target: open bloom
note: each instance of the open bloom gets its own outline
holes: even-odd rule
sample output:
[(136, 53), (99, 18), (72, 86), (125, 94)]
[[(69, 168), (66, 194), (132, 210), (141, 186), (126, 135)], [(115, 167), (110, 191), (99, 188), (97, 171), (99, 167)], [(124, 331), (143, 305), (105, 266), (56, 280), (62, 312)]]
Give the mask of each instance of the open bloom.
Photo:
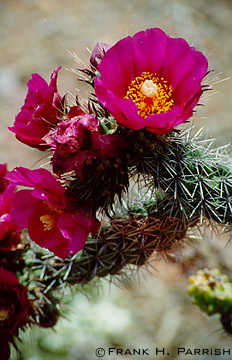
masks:
[[(53, 171), (58, 174), (60, 174), (74, 170), (77, 174), (81, 176), (82, 168), (86, 160), (96, 158), (100, 160), (116, 157), (125, 145), (122, 137), (116, 134), (109, 135), (105, 134), (101, 134), (99, 122), (93, 115), (84, 113), (80, 111), (81, 112), (70, 119), (59, 123), (55, 129), (50, 131), (44, 138), (44, 140), (47, 144), (55, 149), (52, 162), (53, 164)], [(77, 111), (72, 111), (74, 115)], [(71, 108), (69, 113), (71, 115)]]
[(16, 134), (16, 138), (22, 142), (32, 147), (38, 148), (40, 150), (44, 150), (47, 148), (41, 139), (48, 133), (50, 129), (56, 125), (61, 115), (60, 112), (61, 103), (62, 99), (57, 90), (57, 80), (58, 72), (62, 67), (58, 67), (52, 74), (49, 86), (46, 82), (39, 74), (32, 74), (32, 78), (28, 81), (28, 91), (25, 102), (15, 120), (14, 125), (15, 126), (8, 128)]
[(13, 273), (4, 269), (5, 268), (0, 268), (0, 334), (1, 342), (4, 337), (6, 342), (13, 336), (18, 335), (18, 330), (26, 325), (30, 314), (31, 309), (31, 305), (27, 293), (27, 288), (19, 283), (17, 276)]
[(193, 109), (197, 103), (202, 93), (201, 83), (208, 70), (207, 60), (203, 54), (192, 47), (182, 38), (173, 38), (168, 36), (161, 29), (154, 28), (136, 33), (133, 37), (129, 36), (119, 41), (106, 52), (98, 67), (100, 77), (95, 78), (95, 89), (98, 100), (112, 113), (118, 123), (134, 130), (145, 128), (156, 134), (164, 134), (172, 130), (174, 126), (184, 122), (192, 115)]
[(12, 210), (12, 215), (16, 223), (21, 230), (27, 227), (31, 239), (41, 246), (48, 249), (61, 258), (65, 258), (68, 254), (75, 253), (83, 248), (87, 237), (89, 233), (96, 233), (99, 228), (99, 222), (94, 218), (90, 212), (77, 210), (66, 195), (65, 190), (53, 175), (48, 171), (44, 169), (31, 170), (20, 167), (15, 169), (6, 176), (13, 183), (32, 188), (29, 190), (20, 190), (15, 194)]

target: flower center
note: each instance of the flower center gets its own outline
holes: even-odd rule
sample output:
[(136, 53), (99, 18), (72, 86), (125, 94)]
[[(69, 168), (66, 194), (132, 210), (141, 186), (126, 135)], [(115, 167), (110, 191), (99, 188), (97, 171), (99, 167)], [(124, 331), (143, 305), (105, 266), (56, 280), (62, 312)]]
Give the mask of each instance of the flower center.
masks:
[(54, 217), (55, 216), (53, 216), (49, 214), (45, 214), (45, 215), (40, 216), (40, 221), (42, 222), (43, 226), (43, 230), (45, 231), (49, 231), (53, 229), (55, 225), (56, 221)]
[(145, 80), (142, 85), (141, 88), (141, 92), (147, 97), (152, 98), (157, 94), (158, 88), (156, 84), (151, 80)]
[(9, 317), (9, 311), (8, 309), (4, 307), (0, 307), (0, 321), (4, 321), (8, 319)]
[(166, 81), (163, 77), (159, 78), (156, 74), (148, 72), (143, 72), (141, 75), (136, 77), (131, 83), (128, 88), (125, 98), (130, 99), (135, 103), (138, 109), (138, 113), (141, 117), (145, 118), (152, 114), (158, 114), (169, 111), (174, 104), (172, 86), (168, 84), (167, 79)]

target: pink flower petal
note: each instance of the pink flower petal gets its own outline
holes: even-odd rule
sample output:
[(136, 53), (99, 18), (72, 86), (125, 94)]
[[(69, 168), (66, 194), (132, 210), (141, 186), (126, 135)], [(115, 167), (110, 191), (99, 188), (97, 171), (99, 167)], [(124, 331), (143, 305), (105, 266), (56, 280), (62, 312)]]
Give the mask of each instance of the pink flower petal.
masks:
[(63, 236), (59, 230), (56, 226), (51, 230), (44, 230), (44, 226), (40, 219), (41, 216), (46, 215), (46, 212), (38, 208), (37, 208), (31, 216), (29, 220), (28, 227), (28, 231), (30, 236), (32, 240), (38, 244), (38, 245), (51, 251), (58, 257), (65, 258), (69, 254), (68, 249), (68, 241)]
[(28, 81), (28, 92), (26, 96), (24, 104), (15, 119), (14, 125), (8, 129), (15, 133), (18, 140), (30, 146), (38, 148), (40, 150), (44, 150), (48, 147), (43, 143), (42, 139), (58, 121), (60, 116), (59, 109), (60, 109), (62, 100), (60, 95), (58, 94), (56, 82), (58, 73), (61, 68), (59, 66), (52, 74), (49, 86), (44, 79), (39, 74), (32, 74), (32, 78)]
[(201, 82), (203, 78), (207, 72), (208, 68), (208, 64), (207, 60), (204, 55), (200, 52), (195, 50), (195, 48), (189, 46), (187, 42), (183, 39), (179, 39), (169, 38), (168, 44), (168, 48), (167, 59), (164, 67), (163, 76), (168, 79), (174, 90), (174, 96), (177, 103), (185, 103), (198, 92), (201, 88)]
[(13, 184), (9, 184), (5, 189), (0, 195), (0, 214), (2, 214), (10, 212), (12, 204), (13, 199), (15, 195), (16, 190), (16, 186)]
[(27, 108), (32, 108), (36, 107), (39, 103), (47, 98), (48, 94), (48, 86), (46, 82), (39, 74), (35, 73), (31, 75), (31, 79), (29, 80), (27, 84), (28, 88), (28, 93), (25, 99), (25, 104), (23, 105), (29, 107)]
[(100, 224), (94, 217), (88, 214), (78, 212), (74, 214), (62, 214), (59, 219), (57, 225), (61, 232), (64, 237), (69, 240), (68, 251), (70, 253), (75, 253), (83, 249), (84, 245), (89, 233), (91, 233), (94, 235), (99, 231)]
[(207, 71), (208, 67), (207, 63), (202, 63), (197, 65), (194, 69), (193, 68), (190, 75), (189, 73), (177, 87), (175, 90), (174, 95), (176, 102), (180, 104), (180, 103), (184, 104), (188, 102), (192, 97), (195, 97), (196, 93), (200, 94), (202, 93), (201, 88), (201, 82)]
[(174, 106), (169, 112), (165, 112), (160, 114), (154, 114), (147, 117), (146, 122), (147, 128), (152, 132), (159, 135), (165, 134), (168, 130), (172, 130), (175, 125), (177, 125), (178, 119), (182, 112), (182, 109), (178, 106)]
[(68, 245), (67, 249), (68, 253), (72, 254), (77, 252), (83, 249), (86, 240), (89, 232), (89, 229), (82, 224), (73, 217), (72, 215), (68, 214), (64, 214), (60, 217), (57, 225), (61, 233), (64, 238), (68, 239)]
[[(175, 87), (180, 77), (179, 75), (179, 69), (182, 73), (186, 71), (186, 67), (184, 67), (184, 69), (179, 68), (179, 64), (180, 66), (181, 62), (185, 62), (189, 55), (191, 56), (191, 52), (190, 47), (187, 42), (183, 39), (182, 38), (178, 38), (168, 37), (167, 48), (167, 52), (165, 61), (163, 65), (162, 72), (162, 76), (168, 80), (172, 85), (174, 87)], [(178, 70), (176, 74), (175, 70)]]
[(41, 202), (37, 199), (31, 196), (31, 191), (29, 190), (21, 190), (15, 194), (13, 204), (12, 202), (12, 207), (11, 214), (13, 219), (17, 225), (19, 230), (23, 230), (23, 229), (28, 227), (29, 220), (31, 216), (34, 212), (36, 208), (41, 206)]
[(65, 191), (58, 181), (48, 170), (42, 169), (31, 170), (26, 168), (20, 167), (16, 167), (13, 171), (9, 172), (6, 178), (13, 183), (17, 185), (32, 187), (36, 187), (32, 192), (32, 196), (42, 200), (46, 200), (50, 202), (55, 206), (62, 206), (59, 196), (62, 197)]
[(133, 101), (128, 99), (120, 98), (117, 96), (115, 96), (115, 93), (108, 89), (102, 84), (101, 80), (95, 79), (95, 90), (99, 100), (112, 114), (120, 124), (124, 125), (129, 128), (136, 130), (143, 128), (145, 125), (144, 119), (139, 116), (137, 107)]
[(168, 36), (160, 29), (156, 28), (152, 28), (137, 33), (133, 36), (134, 56), (134, 62), (136, 69), (136, 76), (140, 75), (144, 71), (149, 71), (153, 73), (159, 73), (166, 57)]
[(128, 85), (133, 79), (136, 76), (133, 59), (133, 45), (131, 37), (126, 37), (118, 42), (112, 47), (108, 50), (100, 64), (98, 69), (101, 75), (101, 79), (103, 84), (104, 84), (118, 96), (124, 96), (126, 92)]
[(48, 88), (48, 96), (49, 100), (53, 101), (54, 94), (57, 94), (57, 80), (58, 74), (62, 67), (60, 66), (55, 70), (53, 71), (50, 78), (50, 82)]

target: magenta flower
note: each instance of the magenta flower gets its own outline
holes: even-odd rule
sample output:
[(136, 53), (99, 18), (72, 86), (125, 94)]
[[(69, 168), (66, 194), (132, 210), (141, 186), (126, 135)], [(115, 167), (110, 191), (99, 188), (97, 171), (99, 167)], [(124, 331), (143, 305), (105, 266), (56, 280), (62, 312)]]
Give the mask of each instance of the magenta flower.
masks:
[[(59, 175), (65, 172), (68, 172), (74, 170), (80, 177), (83, 166), (88, 159), (95, 159), (103, 160), (117, 156), (120, 151), (122, 150), (125, 145), (122, 137), (116, 134), (111, 135), (101, 134), (99, 122), (93, 115), (81, 113), (79, 116), (75, 116), (71, 119), (66, 121), (60, 122), (55, 129), (50, 131), (43, 139), (47, 144), (55, 149), (52, 162), (53, 164), (53, 171)], [(69, 114), (72, 114), (71, 108)]]
[(98, 66), (103, 58), (106, 52), (110, 47), (111, 46), (103, 42), (98, 42), (95, 47), (93, 51), (92, 52), (90, 59), (90, 63), (96, 70), (98, 67)]
[(19, 230), (16, 224), (13, 220), (11, 214), (11, 209), (13, 200), (16, 190), (16, 186), (8, 183), (10, 182), (4, 178), (8, 174), (6, 164), (0, 164), (0, 251), (5, 251), (12, 250), (16, 249), (20, 241), (20, 235)]
[(187, 120), (192, 114), (194, 107), (197, 103), (202, 93), (201, 83), (208, 70), (208, 62), (204, 55), (191, 46), (183, 39), (170, 37), (157, 27), (134, 34), (133, 38), (129, 36), (119, 41), (107, 51), (98, 68), (101, 78), (95, 77), (95, 89), (98, 100), (110, 111), (118, 122), (128, 128), (135, 130), (144, 128), (156, 134), (164, 134), (170, 131), (177, 125)]
[(48, 249), (61, 258), (65, 258), (69, 254), (75, 253), (83, 248), (87, 237), (90, 232), (95, 234), (99, 228), (99, 222), (93, 217), (91, 213), (76, 209), (67, 196), (65, 190), (54, 176), (48, 171), (44, 169), (30, 170), (19, 166), (7, 175), (8, 180), (13, 183), (32, 188), (29, 190), (21, 190), (16, 193), (13, 204), (12, 215), (16, 223), (21, 230), (27, 227), (31, 239), (41, 246)]
[[(12, 336), (17, 336), (20, 328), (24, 328), (24, 327), (28, 322), (31, 311), (31, 303), (28, 297), (28, 292), (26, 287), (20, 284), (16, 274), (7, 270), (0, 266), (0, 329), (1, 345), (3, 340), (8, 341), (12, 340)], [(3, 358), (7, 360), (7, 355)], [(4, 355), (4, 349), (3, 352)], [(2, 356), (2, 350), (1, 353)]]
[(16, 188), (14, 184), (10, 184), (0, 195), (0, 251), (15, 250), (20, 242), (20, 232), (18, 227), (12, 217), (11, 212), (13, 200), (16, 192)]
[(28, 91), (25, 102), (15, 120), (14, 125), (15, 126), (8, 128), (16, 134), (16, 138), (22, 142), (32, 147), (38, 148), (40, 150), (44, 150), (47, 148), (42, 140), (42, 139), (49, 131), (52, 128), (57, 124), (61, 115), (61, 97), (57, 91), (57, 79), (58, 73), (61, 67), (58, 67), (52, 74), (49, 86), (44, 79), (38, 74), (32, 74), (32, 78), (28, 81)]
[(0, 194), (5, 190), (8, 184), (8, 182), (5, 178), (5, 176), (7, 173), (7, 164), (0, 164)]

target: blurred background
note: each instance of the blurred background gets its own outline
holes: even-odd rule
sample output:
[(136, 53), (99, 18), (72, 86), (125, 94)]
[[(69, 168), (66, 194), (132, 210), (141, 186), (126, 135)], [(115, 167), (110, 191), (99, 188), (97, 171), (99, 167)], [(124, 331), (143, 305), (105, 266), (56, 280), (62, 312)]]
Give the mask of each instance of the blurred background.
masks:
[[(35, 168), (47, 161), (40, 152), (29, 148), (16, 141), (7, 128), (12, 124), (16, 115), (23, 103), (26, 92), (26, 85), (31, 73), (36, 72), (48, 80), (52, 71), (60, 64), (63, 68), (58, 83), (61, 95), (68, 91), (75, 94), (79, 85), (70, 69), (77, 67), (70, 52), (75, 52), (83, 62), (88, 62), (89, 52), (95, 45), (97, 41), (112, 43), (123, 37), (149, 27), (160, 27), (170, 35), (184, 38), (208, 57), (210, 68), (214, 70), (208, 77), (208, 82), (215, 89), (202, 97), (203, 107), (199, 107), (193, 121), (197, 128), (204, 127), (208, 137), (215, 137), (218, 144), (225, 144), (231, 141), (232, 136), (231, 101), (232, 73), (232, 0), (226, 0), (104, 0), (0, 0), (0, 9), (0, 162), (8, 162), (10, 169), (19, 165)], [(187, 246), (177, 256), (177, 263), (168, 262), (164, 259), (154, 262), (155, 271), (149, 272), (145, 270), (119, 286), (111, 285), (107, 282), (97, 291), (90, 287), (88, 299), (83, 294), (67, 295), (67, 302), (73, 302), (67, 306), (66, 317), (59, 322), (54, 331), (50, 330), (32, 329), (25, 334), (23, 343), (18, 346), (23, 352), (22, 359), (29, 360), (71, 359), (82, 360), (91, 360), (96, 358), (95, 349), (100, 346), (133, 347), (165, 347), (172, 355), (167, 359), (176, 359), (175, 350), (178, 346), (203, 347), (229, 347), (232, 339), (224, 333), (217, 318), (209, 319), (193, 306), (186, 293), (186, 276), (196, 269), (206, 266), (230, 267), (231, 245), (226, 245), (228, 239), (204, 232), (204, 242)], [(79, 94), (86, 97), (87, 91), (83, 89)], [(196, 357), (186, 355), (181, 358), (192, 359)], [(207, 359), (207, 356), (197, 356), (197, 359)], [(133, 357), (117, 356), (124, 359)], [(159, 355), (157, 359), (167, 357)], [(108, 359), (114, 359), (113, 355)]]

